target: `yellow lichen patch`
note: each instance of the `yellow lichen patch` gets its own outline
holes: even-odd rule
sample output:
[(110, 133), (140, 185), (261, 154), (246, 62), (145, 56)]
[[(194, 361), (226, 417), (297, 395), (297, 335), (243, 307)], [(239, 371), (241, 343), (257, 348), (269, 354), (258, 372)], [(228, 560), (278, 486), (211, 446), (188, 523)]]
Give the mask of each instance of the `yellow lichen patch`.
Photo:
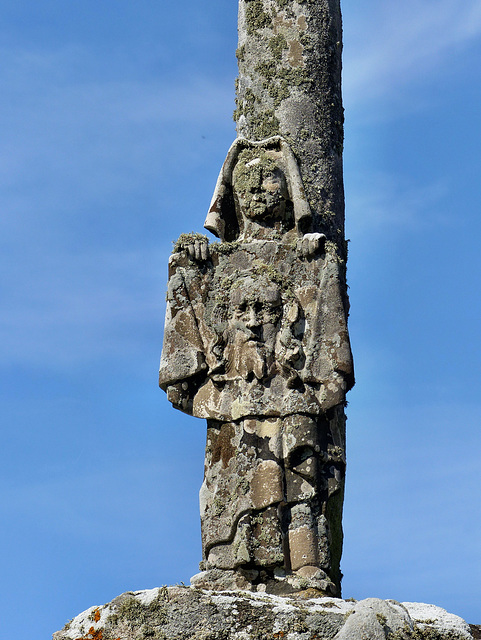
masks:
[[(76, 640), (103, 640), (103, 629), (94, 630), (94, 626), (90, 627), (88, 632), (86, 636), (83, 636), (79, 638), (74, 639)], [(117, 638), (113, 640), (120, 640), (120, 637)]]
[(281, 423), (277, 418), (273, 419), (265, 418), (261, 420), (253, 419), (245, 419), (244, 426), (245, 431), (263, 438), (271, 438), (280, 435)]
[(258, 422), (258, 436), (265, 438), (271, 438), (280, 434), (281, 424), (280, 420), (265, 419)]
[(233, 419), (236, 420), (244, 416), (247, 409), (246, 405), (242, 403), (242, 401), (236, 398), (233, 402), (231, 407), (232, 415)]

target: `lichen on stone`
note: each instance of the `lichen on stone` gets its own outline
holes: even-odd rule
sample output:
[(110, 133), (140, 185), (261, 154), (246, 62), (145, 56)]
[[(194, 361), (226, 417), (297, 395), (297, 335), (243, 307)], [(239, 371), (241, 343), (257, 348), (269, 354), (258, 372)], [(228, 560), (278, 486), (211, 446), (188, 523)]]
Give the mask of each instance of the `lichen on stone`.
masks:
[(267, 85), (268, 92), (272, 99), (276, 108), (282, 103), (282, 101), (290, 97), (291, 93), (287, 82), (282, 81), (279, 83), (266, 83)]
[(232, 242), (217, 242), (211, 243), (210, 248), (211, 248), (211, 252), (215, 252), (222, 255), (228, 255), (232, 253), (238, 249), (239, 245), (239, 241), (234, 241)]
[(236, 110), (234, 111), (233, 118), (235, 122), (239, 122), (241, 116), (245, 116), (248, 122), (249, 136), (254, 139), (265, 139), (280, 133), (280, 123), (275, 114), (274, 109), (256, 107), (257, 97), (249, 87), (242, 96), (236, 97)]
[(279, 134), (280, 123), (273, 110), (265, 110), (251, 117), (250, 126), (254, 137), (261, 139), (267, 138)]
[(271, 81), (274, 79), (283, 80), (287, 82), (289, 86), (294, 86), (298, 87), (302, 85), (309, 85), (313, 82), (306, 69), (297, 67), (295, 68), (289, 68), (277, 65), (274, 60), (261, 61), (256, 67), (255, 70), (267, 80)]
[[(393, 601), (322, 598), (312, 588), (299, 593), (295, 597), (270, 595), (265, 593), (239, 590), (235, 593), (206, 591), (189, 587), (166, 587), (156, 590), (124, 594), (100, 609), (117, 614), (126, 610), (127, 618), (117, 615), (109, 617), (103, 626), (88, 624), (90, 610), (72, 619), (71, 628), (54, 633), (54, 640), (234, 640), (242, 638), (246, 640), (318, 640), (331, 640), (335, 638), (384, 637), (388, 640), (466, 640), (470, 638), (469, 627), (459, 618), (431, 605), (416, 605), (416, 616), (411, 609), (413, 603), (400, 604)], [(135, 621), (132, 614), (139, 611), (140, 618)], [(358, 617), (362, 610), (370, 615)], [(426, 607), (426, 615), (418, 608)], [(200, 568), (205, 571), (205, 564)]]
[[(248, 193), (257, 187), (268, 174), (276, 170), (278, 165), (275, 160), (262, 149), (252, 148), (248, 148), (241, 151), (238, 161), (233, 172), (233, 181), (236, 185), (236, 190), (240, 193)], [(253, 160), (260, 160), (256, 164), (252, 163)]]
[(209, 242), (208, 236), (197, 232), (191, 232), (189, 233), (182, 233), (179, 237), (173, 244), (173, 253), (178, 253), (184, 250), (189, 246), (195, 243), (196, 241)]
[(403, 628), (393, 631), (388, 631), (388, 636), (389, 640), (465, 640), (465, 636), (461, 636), (455, 632), (442, 632), (432, 626), (420, 626), (415, 624), (412, 629), (406, 624)]
[(240, 62), (244, 61), (245, 57), (245, 45), (239, 46), (236, 50), (235, 54), (238, 61)]
[(246, 8), (246, 19), (247, 33), (251, 35), (255, 33), (258, 30), (269, 25), (271, 21), (270, 17), (264, 10), (264, 6), (262, 0), (248, 0)]
[(286, 39), (283, 34), (278, 34), (269, 39), (268, 44), (269, 48), (274, 58), (278, 60), (282, 60), (282, 52), (288, 48), (288, 44)]

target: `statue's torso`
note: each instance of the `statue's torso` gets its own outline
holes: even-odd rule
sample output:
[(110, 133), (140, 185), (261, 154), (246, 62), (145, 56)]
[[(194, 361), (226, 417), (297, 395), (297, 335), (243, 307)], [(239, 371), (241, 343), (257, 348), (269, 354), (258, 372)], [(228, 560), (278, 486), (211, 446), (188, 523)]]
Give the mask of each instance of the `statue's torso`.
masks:
[[(173, 254), (170, 266), (167, 319), (159, 383), (165, 387), (183, 382), (184, 406), (177, 406), (197, 417), (221, 420), (235, 420), (251, 416), (281, 416), (298, 413), (315, 415), (341, 402), (352, 378), (352, 364), (346, 324), (346, 315), (339, 286), (339, 266), (335, 255), (329, 252), (313, 257), (300, 257), (295, 245), (276, 240), (239, 243), (223, 243), (210, 245), (210, 259), (197, 263), (185, 253)], [(235, 335), (235, 324), (232, 293), (247, 277), (254, 277), (261, 282), (274, 282), (283, 293), (283, 318), (270, 345), (241, 341)]]

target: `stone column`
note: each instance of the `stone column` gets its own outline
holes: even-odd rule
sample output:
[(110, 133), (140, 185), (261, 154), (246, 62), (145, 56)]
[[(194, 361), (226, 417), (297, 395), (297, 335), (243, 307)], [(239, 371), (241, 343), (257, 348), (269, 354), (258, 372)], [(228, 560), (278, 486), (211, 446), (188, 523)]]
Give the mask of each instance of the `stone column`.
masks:
[(339, 0), (239, 0), (239, 45), (236, 52), (239, 68), (235, 117), (238, 135), (253, 140), (260, 140), (280, 134), (290, 145), (298, 160), (305, 188), (314, 218), (312, 231), (324, 232), (330, 242), (335, 242), (338, 258), (344, 262), (347, 253), (344, 236), (344, 199), (342, 165), (343, 135), (343, 111), (341, 93), (342, 26)]
[[(238, 33), (239, 37), (237, 53), (239, 76), (236, 82), (236, 110), (234, 114), (238, 135), (253, 140), (261, 140), (278, 134), (288, 142), (298, 161), (305, 190), (312, 214), (311, 226), (304, 231), (324, 233), (327, 238), (327, 244), (339, 263), (339, 286), (343, 301), (346, 321), (349, 307), (346, 282), (347, 245), (344, 234), (344, 195), (342, 162), (344, 117), (341, 90), (342, 20), (339, 0), (239, 0)], [(341, 504), (336, 506), (338, 526), (336, 541), (331, 551), (334, 579), (336, 583), (340, 582), (339, 564), (342, 547)], [(345, 420), (343, 411), (339, 411), (340, 420)]]

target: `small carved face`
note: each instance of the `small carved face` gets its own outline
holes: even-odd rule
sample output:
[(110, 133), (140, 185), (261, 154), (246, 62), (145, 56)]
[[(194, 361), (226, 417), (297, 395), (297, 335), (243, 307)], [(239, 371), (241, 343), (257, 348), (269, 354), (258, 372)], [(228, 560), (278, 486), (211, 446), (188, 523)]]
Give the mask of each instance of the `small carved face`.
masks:
[(282, 315), (282, 302), (280, 289), (277, 285), (262, 278), (258, 280), (251, 278), (247, 278), (238, 286), (232, 288), (229, 297), (229, 313), (230, 317), (223, 335), (225, 342), (224, 356), (226, 376), (235, 379), (239, 378), (249, 380), (256, 379), (260, 380), (270, 376), (274, 361), (276, 338), (280, 327)]
[(246, 335), (246, 339), (259, 342), (270, 342), (277, 332), (278, 326), (282, 316), (282, 302), (280, 289), (276, 285), (258, 286), (262, 283), (255, 283), (249, 280), (240, 287), (232, 289), (230, 296), (232, 315), (231, 323), (239, 330), (243, 331)]
[(286, 202), (288, 195), (286, 178), (283, 172), (272, 159), (259, 157), (245, 163), (239, 162), (233, 173), (233, 185), (234, 195), (240, 210), (243, 215), (251, 219), (262, 219), (272, 217), (280, 217), (284, 215)]

